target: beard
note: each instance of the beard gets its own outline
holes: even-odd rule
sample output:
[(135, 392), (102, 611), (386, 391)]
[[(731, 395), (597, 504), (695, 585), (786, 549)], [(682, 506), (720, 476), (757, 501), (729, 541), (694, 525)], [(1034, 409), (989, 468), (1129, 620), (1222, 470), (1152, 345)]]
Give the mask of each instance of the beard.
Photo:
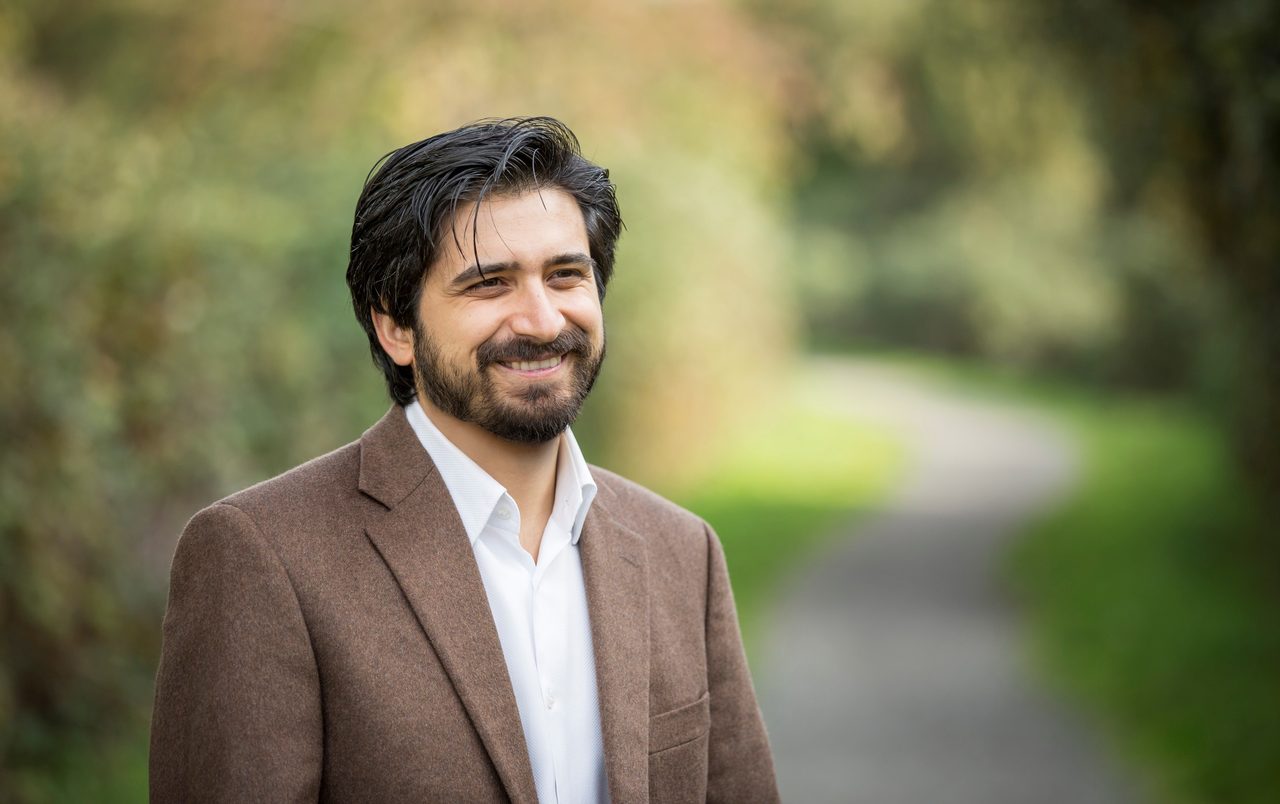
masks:
[[(596, 350), (585, 331), (571, 324), (552, 341), (545, 343), (526, 338), (512, 338), (501, 342), (487, 341), (476, 350), (475, 366), (471, 369), (449, 364), (421, 323), (414, 325), (415, 345), (415, 381), (427, 398), (440, 410), (457, 419), (475, 424), (501, 438), (518, 443), (535, 444), (546, 443), (559, 436), (576, 418), (599, 373), (605, 354), (604, 342)], [(544, 359), (561, 354), (568, 363), (569, 375), (543, 381), (528, 381), (517, 391), (504, 391), (499, 388), (492, 372), (504, 370), (495, 364)]]

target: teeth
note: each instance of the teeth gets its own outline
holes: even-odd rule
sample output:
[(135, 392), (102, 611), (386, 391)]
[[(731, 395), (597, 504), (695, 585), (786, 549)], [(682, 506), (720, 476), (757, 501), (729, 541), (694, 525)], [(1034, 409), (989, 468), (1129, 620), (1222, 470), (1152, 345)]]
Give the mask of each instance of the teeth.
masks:
[(561, 361), (561, 357), (558, 356), (538, 361), (519, 361), (508, 364), (513, 368), (520, 371), (529, 371), (550, 368), (557, 366)]

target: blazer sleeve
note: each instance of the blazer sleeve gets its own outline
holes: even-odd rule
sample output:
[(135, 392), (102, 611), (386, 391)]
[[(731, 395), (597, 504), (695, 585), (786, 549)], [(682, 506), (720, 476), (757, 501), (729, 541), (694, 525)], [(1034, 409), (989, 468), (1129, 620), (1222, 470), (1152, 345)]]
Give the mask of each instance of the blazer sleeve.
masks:
[(315, 802), (319, 795), (323, 755), (323, 736), (319, 678), (310, 638), (294, 588), (284, 565), (247, 514), (230, 504), (216, 504), (198, 513), (183, 531), (173, 561), (152, 721), (150, 763), (151, 802)]
[(772, 757), (761, 714), (753, 689), (743, 648), (724, 555), (718, 538), (710, 527), (704, 525), (708, 541), (708, 579), (706, 625), (707, 666), (711, 716), (707, 801), (736, 803), (775, 802), (779, 800)]

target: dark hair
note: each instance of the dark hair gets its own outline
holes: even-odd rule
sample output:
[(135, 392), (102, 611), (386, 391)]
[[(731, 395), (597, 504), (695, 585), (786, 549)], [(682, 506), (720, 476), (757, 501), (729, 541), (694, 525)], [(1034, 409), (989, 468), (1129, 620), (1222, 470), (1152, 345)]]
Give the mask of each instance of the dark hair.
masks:
[(560, 188), (575, 198), (583, 215), (601, 300), (613, 270), (615, 245), (623, 227), (614, 187), (606, 171), (582, 157), (576, 136), (562, 122), (546, 116), (476, 122), (403, 147), (381, 158), (371, 171), (356, 206), (346, 278), (356, 316), (368, 337), (374, 362), (384, 373), (391, 397), (399, 404), (408, 404), (415, 396), (412, 366), (397, 366), (379, 345), (370, 310), (389, 315), (400, 327), (415, 327), (423, 278), (447, 241), (457, 242), (451, 225), (459, 205), (483, 200), (490, 194), (520, 193), (542, 188)]

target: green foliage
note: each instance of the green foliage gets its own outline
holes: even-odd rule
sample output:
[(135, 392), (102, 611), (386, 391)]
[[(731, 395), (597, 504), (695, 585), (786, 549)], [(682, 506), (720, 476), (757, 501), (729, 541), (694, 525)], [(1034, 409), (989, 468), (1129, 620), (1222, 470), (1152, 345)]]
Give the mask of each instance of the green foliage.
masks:
[[(1237, 353), (1255, 337), (1232, 320), (1242, 308), (1228, 281), (1237, 262), (1220, 245), (1274, 243), (1274, 193), (1265, 191), (1261, 211), (1241, 210), (1240, 226), (1211, 237), (1196, 211), (1203, 192), (1185, 178), (1196, 174), (1217, 188), (1227, 180), (1198, 174), (1195, 167), (1219, 164), (1204, 126), (1178, 100), (1216, 106), (1206, 77), (1175, 51), (1157, 51), (1161, 38), (1218, 39), (1214, 58), (1254, 61), (1264, 26), (1243, 31), (1244, 19), (1258, 21), (1261, 4), (1246, 0), (1165, 15), (1159, 7), (1118, 3), (1080, 9), (1077, 4), (1019, 5), (996, 0), (959, 4), (926, 0), (882, 6), (817, 2), (758, 10), (807, 44), (802, 54), (816, 87), (811, 105), (798, 109), (801, 159), (793, 196), (801, 262), (811, 268), (800, 276), (807, 318), (819, 343), (917, 348), (991, 359), (1113, 386), (1191, 390), (1208, 398), (1255, 397)], [(1238, 70), (1222, 78), (1247, 106), (1253, 138), (1236, 143), (1266, 175), (1275, 170), (1276, 157), (1255, 147), (1273, 139), (1263, 118), (1272, 113)], [(1165, 129), (1152, 121), (1144, 81), (1151, 84)], [(1222, 22), (1216, 35), (1196, 26), (1203, 16)], [(1200, 151), (1178, 150), (1182, 134)], [(1257, 66), (1262, 76), (1275, 73), (1271, 63)], [(1251, 231), (1259, 214), (1267, 231)], [(1271, 247), (1268, 266), (1280, 255)]]
[(16, 800), (42, 804), (93, 802), (97, 804), (135, 804), (148, 798), (149, 723), (144, 718), (133, 716), (114, 723), (104, 736), (99, 734), (66, 738), (58, 746), (51, 766), (19, 769), (12, 783), (12, 791)]
[[(1247, 468), (1241, 479), (1258, 491), (1274, 517), (1280, 510), (1274, 491), (1280, 484), (1280, 319), (1275, 313), (1280, 303), (1280, 179), (1280, 62), (1275, 57), (1275, 31), (1280, 25), (1280, 6), (1267, 0), (1177, 3), (1099, 1), (1083, 15), (1076, 3), (1052, 2), (1023, 8), (1024, 29), (1048, 45), (1047, 55), (1073, 74), (1089, 112), (1090, 130), (1113, 181), (1112, 206), (1120, 210), (1147, 210), (1193, 235), (1206, 257), (1200, 269), (1229, 293), (1236, 355), (1217, 357), (1230, 367), (1230, 419), (1237, 453)], [(1264, 560), (1280, 561), (1280, 540), (1270, 541)]]

